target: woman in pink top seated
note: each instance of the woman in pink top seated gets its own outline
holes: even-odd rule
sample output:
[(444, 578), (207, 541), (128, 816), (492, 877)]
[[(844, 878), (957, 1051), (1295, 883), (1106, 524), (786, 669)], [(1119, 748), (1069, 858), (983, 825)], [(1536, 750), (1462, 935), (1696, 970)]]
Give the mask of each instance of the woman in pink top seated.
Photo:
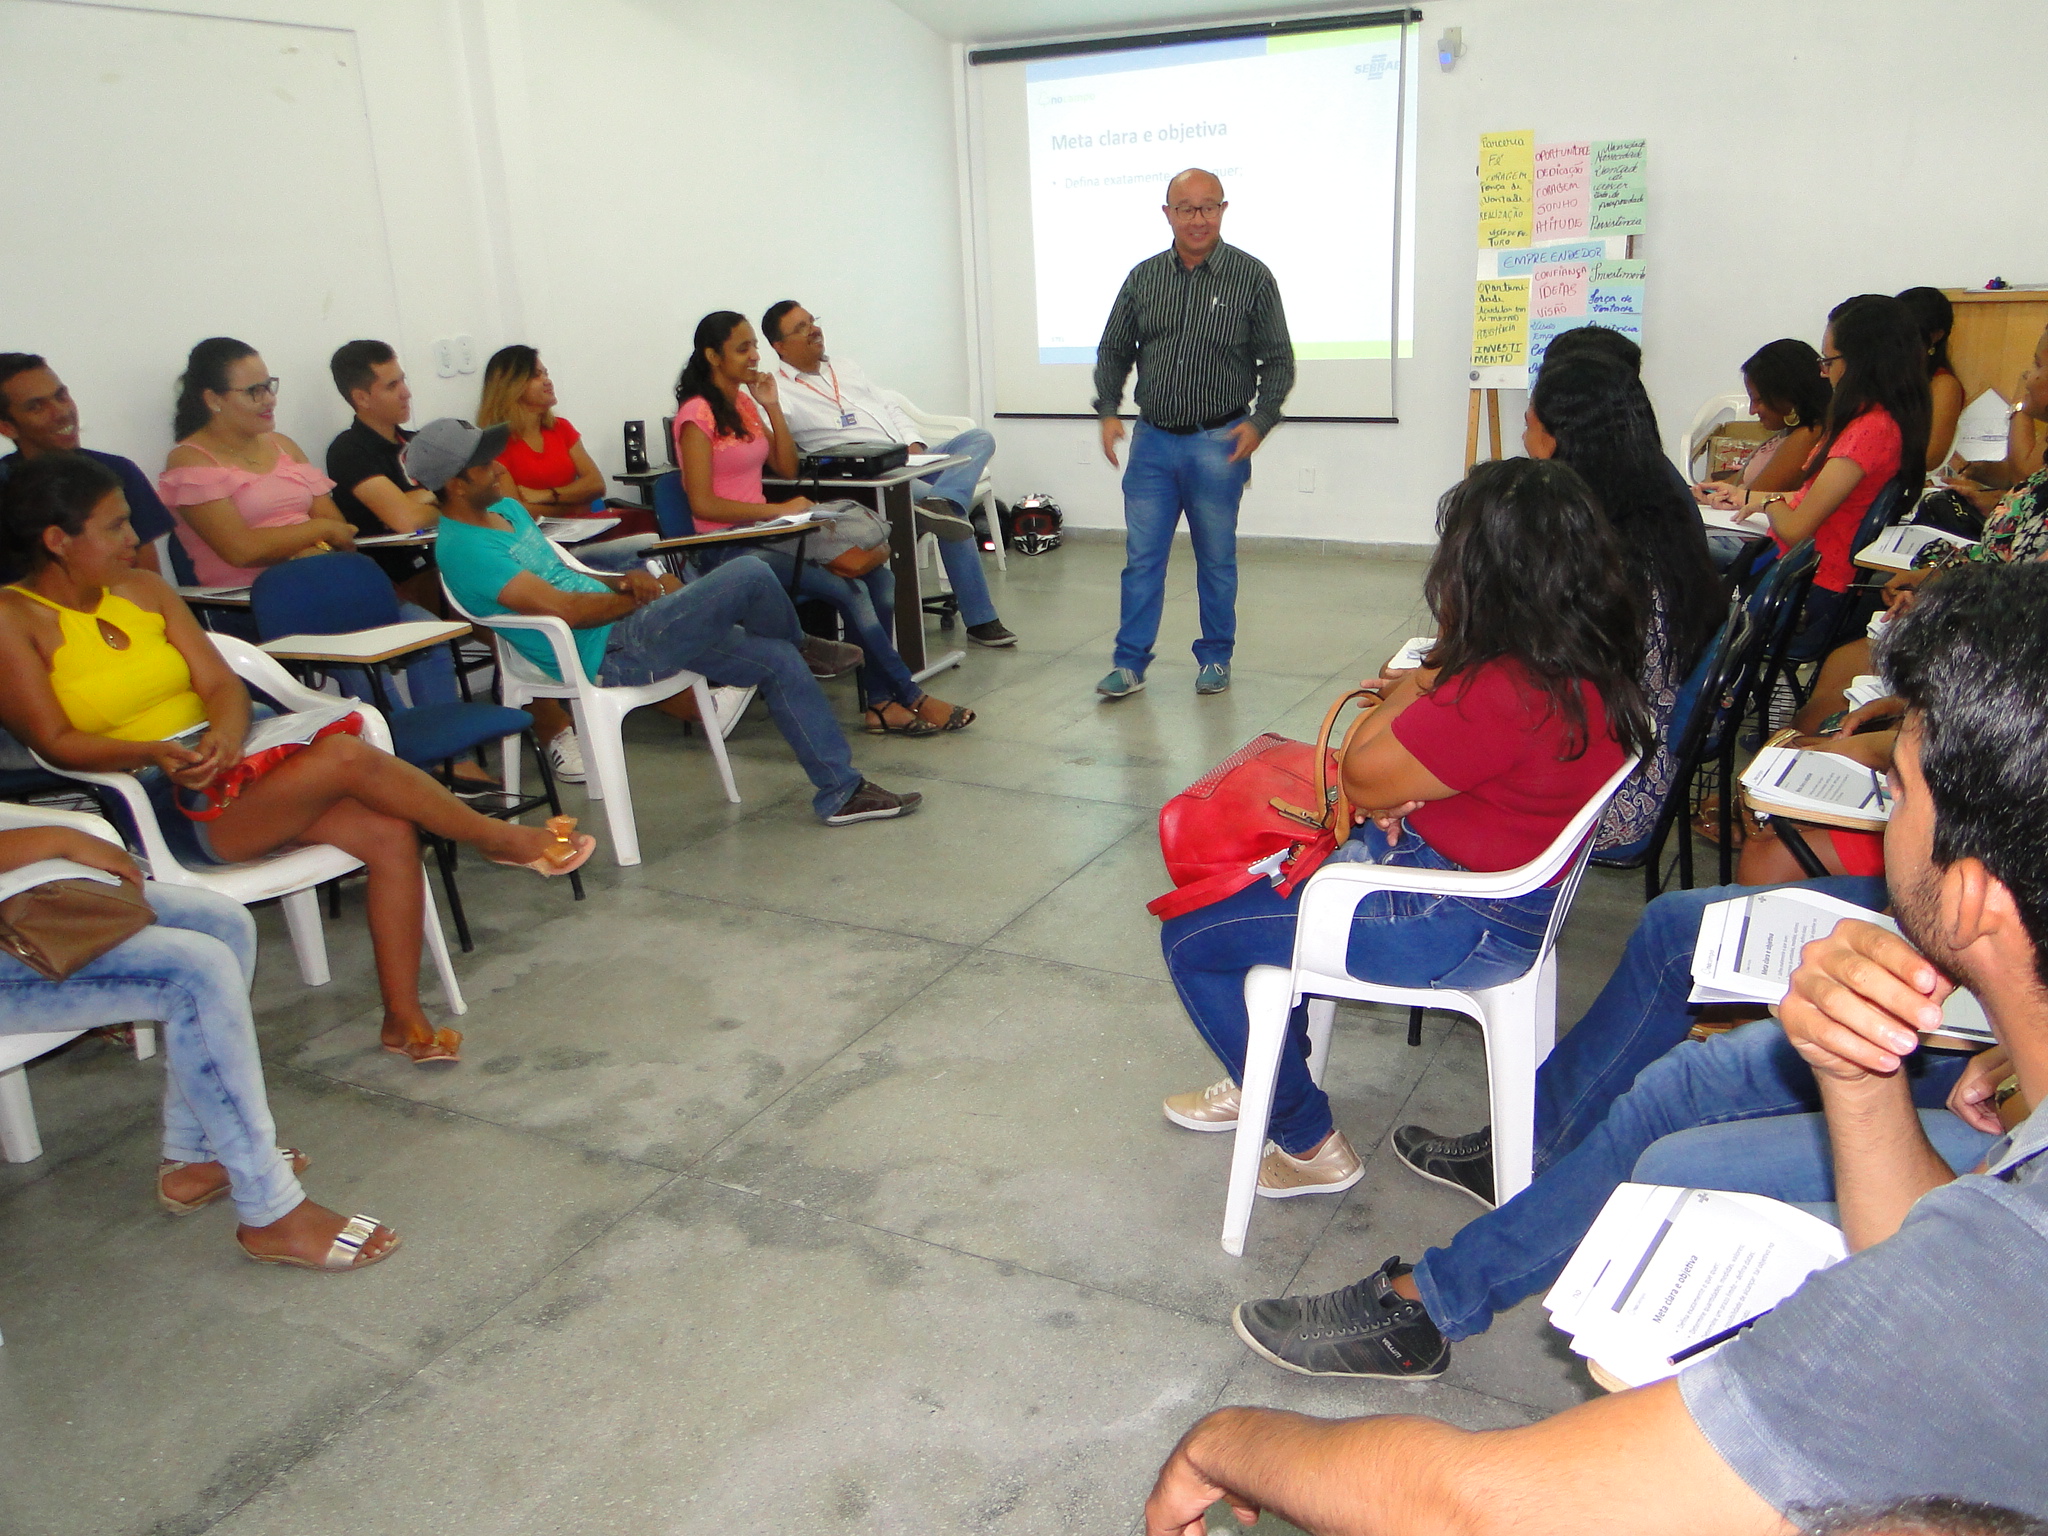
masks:
[(274, 429), (278, 383), (254, 348), (233, 338), (213, 337), (191, 349), (173, 417), (176, 445), (158, 482), (159, 494), (179, 520), (178, 536), (203, 586), (248, 586), (263, 569), (304, 554), (353, 548), (354, 530), (329, 496), (334, 483), (310, 464), (300, 446)]
[[(675, 457), (698, 531), (710, 532), (802, 511), (813, 504), (802, 496), (769, 504), (763, 486), (764, 465), (786, 479), (797, 472), (796, 443), (785, 421), (774, 376), (759, 371), (759, 347), (751, 324), (738, 312), (722, 311), (707, 315), (696, 328), (692, 358), (681, 371), (675, 389), (678, 406), (673, 422)], [(868, 733), (923, 737), (963, 729), (975, 719), (975, 712), (925, 694), (899, 655), (884, 617), (894, 613), (894, 577), (886, 562), (859, 578), (841, 577), (807, 559), (795, 578), (796, 594), (829, 603), (845, 620), (848, 638), (866, 653), (859, 677), (868, 702), (863, 724)], [(793, 553), (759, 545), (707, 548), (700, 564), (749, 554), (765, 560), (788, 583)]]

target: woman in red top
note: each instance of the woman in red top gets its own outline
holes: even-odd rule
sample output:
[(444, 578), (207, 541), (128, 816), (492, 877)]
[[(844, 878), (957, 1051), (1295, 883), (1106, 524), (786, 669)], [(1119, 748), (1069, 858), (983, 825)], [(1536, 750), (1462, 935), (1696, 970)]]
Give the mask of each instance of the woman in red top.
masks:
[(1712, 505), (1763, 515), (1780, 553), (1810, 536), (1821, 558), (1803, 616), (1803, 631), (1824, 644), (1854, 573), (1851, 548), (1865, 513), (1886, 485), (1896, 480), (1912, 489), (1923, 479), (1931, 410), (1926, 357), (1918, 328), (1908, 307), (1895, 298), (1864, 294), (1844, 302), (1830, 313), (1819, 361), (1833, 388), (1821, 441), (1808, 462), (1807, 483), (1796, 491), (1763, 493), (1741, 488), (1709, 497)]
[(486, 366), (476, 425), (486, 427), (503, 423), (511, 428), (507, 446), (499, 458), (513, 483), (513, 492), (533, 516), (587, 514), (603, 493), (603, 476), (581, 443), (580, 435), (570, 422), (553, 414), (558, 395), (535, 347), (515, 344), (498, 350)]
[[(1641, 689), (1643, 617), (1614, 529), (1577, 473), (1557, 461), (1512, 459), (1480, 465), (1439, 504), (1440, 541), (1425, 584), (1440, 635), (1424, 666), (1391, 685), (1339, 765), (1346, 796), (1363, 811), (1359, 830), (1335, 857), (1427, 869), (1511, 870), (1541, 854), (1628, 757), (1648, 749), (1653, 732)], [(1291, 963), (1298, 903), (1261, 881), (1233, 897), (1166, 922), (1161, 936), (1167, 968), (1195, 1027), (1231, 1074), (1218, 1085), (1167, 1099), (1166, 1118), (1193, 1131), (1234, 1129), (1248, 1027), (1242, 987), (1250, 967)], [(1558, 892), (1553, 888), (1498, 902), (1395, 892), (1370, 892), (1356, 909), (1346, 962), (1351, 974), (1398, 987), (1486, 988), (1523, 975), (1534, 962)], [(1280, 1068), (1259, 1192), (1276, 1197), (1339, 1191), (1357, 1183), (1363, 1164), (1332, 1120), (1328, 1098), (1307, 1070), (1306, 1009), (1296, 1007)]]

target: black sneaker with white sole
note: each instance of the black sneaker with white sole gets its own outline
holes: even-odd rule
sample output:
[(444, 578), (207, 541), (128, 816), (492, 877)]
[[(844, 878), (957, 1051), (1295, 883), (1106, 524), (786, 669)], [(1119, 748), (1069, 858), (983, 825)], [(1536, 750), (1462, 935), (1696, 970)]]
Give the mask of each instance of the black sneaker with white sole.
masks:
[(890, 792), (863, 778), (859, 786), (837, 811), (823, 819), (826, 825), (836, 827), (874, 820), (895, 818), (914, 813), (921, 804), (922, 794), (914, 792), (899, 794)]
[(1420, 1126), (1406, 1125), (1395, 1128), (1391, 1139), (1397, 1158), (1422, 1178), (1459, 1190), (1490, 1210), (1496, 1205), (1490, 1125), (1461, 1137), (1446, 1137)]
[(1353, 1285), (1322, 1296), (1279, 1298), (1241, 1303), (1233, 1312), (1233, 1329), (1245, 1344), (1264, 1359), (1287, 1370), (1303, 1375), (1428, 1380), (1442, 1375), (1450, 1360), (1450, 1347), (1420, 1302), (1410, 1301), (1393, 1291), (1390, 1281), (1412, 1270), (1396, 1256)]
[(1014, 646), (1017, 637), (998, 620), (991, 620), (986, 623), (969, 626), (966, 632), (974, 642), (985, 647), (998, 648)]

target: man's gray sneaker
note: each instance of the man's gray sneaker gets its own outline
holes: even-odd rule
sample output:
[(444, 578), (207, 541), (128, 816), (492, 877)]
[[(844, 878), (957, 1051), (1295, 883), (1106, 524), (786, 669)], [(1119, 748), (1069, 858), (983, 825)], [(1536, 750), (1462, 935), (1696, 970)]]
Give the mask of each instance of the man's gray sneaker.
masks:
[(1233, 1312), (1233, 1329), (1247, 1346), (1266, 1360), (1298, 1374), (1424, 1380), (1444, 1374), (1451, 1349), (1421, 1303), (1405, 1299), (1392, 1290), (1390, 1281), (1411, 1271), (1396, 1255), (1358, 1283), (1322, 1296), (1242, 1302)]
[(955, 504), (945, 498), (933, 496), (922, 499), (916, 504), (915, 521), (919, 534), (930, 533), (943, 542), (965, 542), (975, 539), (975, 531), (972, 523)]
[(822, 679), (833, 678), (855, 670), (865, 662), (865, 654), (859, 646), (806, 634), (797, 646), (813, 676)]
[(836, 827), (850, 825), (871, 820), (895, 818), (913, 813), (921, 805), (922, 795), (915, 792), (896, 794), (864, 779), (837, 811), (823, 819), (826, 825)]
[(1128, 668), (1113, 667), (1096, 686), (1097, 693), (1105, 698), (1114, 699), (1123, 698), (1142, 690), (1146, 685), (1142, 676)]
[(1421, 1126), (1406, 1125), (1395, 1128), (1391, 1140), (1398, 1159), (1423, 1178), (1459, 1190), (1490, 1210), (1496, 1205), (1490, 1125), (1461, 1137), (1443, 1137)]
[(1230, 665), (1226, 663), (1211, 663), (1202, 665), (1199, 669), (1196, 684), (1196, 693), (1202, 695), (1220, 694), (1230, 688)]

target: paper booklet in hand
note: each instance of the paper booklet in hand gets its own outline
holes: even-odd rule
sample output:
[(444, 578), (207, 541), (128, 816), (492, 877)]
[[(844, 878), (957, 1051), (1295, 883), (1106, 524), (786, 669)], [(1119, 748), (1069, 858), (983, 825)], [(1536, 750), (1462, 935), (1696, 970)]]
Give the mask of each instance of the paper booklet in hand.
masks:
[(1423, 659), (1435, 645), (1437, 637), (1433, 636), (1411, 637), (1388, 664), (1389, 670), (1414, 670), (1423, 666)]
[(244, 741), (243, 750), (244, 760), (273, 747), (287, 745), (304, 745), (310, 742), (326, 727), (357, 712), (360, 707), (354, 700), (337, 700), (333, 705), (316, 707), (270, 717), (253, 723)]
[(1910, 570), (1917, 555), (1930, 544), (1944, 543), (1957, 547), (1970, 547), (1975, 541), (1934, 527), (1901, 523), (1888, 529), (1870, 544), (1855, 553), (1854, 560), (1865, 565), (1900, 571)]
[(1765, 745), (1741, 775), (1741, 784), (1775, 807), (1888, 821), (1891, 801), (1883, 776), (1873, 769), (1834, 752)]
[(1792, 1205), (1752, 1194), (1626, 1183), (1617, 1187), (1543, 1302), (1554, 1326), (1570, 1336), (1570, 1348), (1631, 1388), (1661, 1380), (1716, 1350), (1799, 1288), (1808, 1275), (1848, 1257), (1841, 1231)]
[[(1828, 935), (1843, 918), (1859, 920), (1898, 933), (1893, 919), (1819, 892), (1794, 888), (1768, 891), (1712, 904), (1704, 908), (1692, 966), (1694, 985), (1688, 1000), (1694, 1003), (1755, 1003), (1775, 1005), (1784, 999), (1806, 943)], [(1981, 1006), (1971, 993), (1958, 989), (1945, 1000), (1939, 1035), (1986, 1046), (1996, 1043)]]

